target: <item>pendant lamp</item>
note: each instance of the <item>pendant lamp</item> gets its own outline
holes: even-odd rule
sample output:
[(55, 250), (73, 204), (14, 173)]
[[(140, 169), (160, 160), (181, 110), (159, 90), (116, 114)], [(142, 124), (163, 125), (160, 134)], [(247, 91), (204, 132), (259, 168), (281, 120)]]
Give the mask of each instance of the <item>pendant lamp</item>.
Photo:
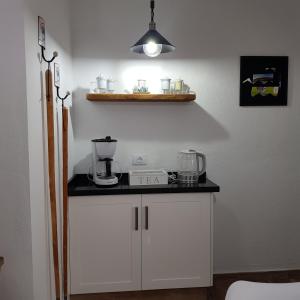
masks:
[(166, 53), (171, 52), (175, 50), (175, 47), (159, 33), (156, 29), (156, 24), (154, 21), (154, 14), (155, 2), (156, 1), (152, 0), (150, 1), (151, 15), (151, 21), (149, 24), (149, 30), (140, 38), (136, 44), (135, 44), (130, 48), (132, 52), (138, 53), (140, 54), (144, 54), (150, 57), (156, 57), (162, 53)]

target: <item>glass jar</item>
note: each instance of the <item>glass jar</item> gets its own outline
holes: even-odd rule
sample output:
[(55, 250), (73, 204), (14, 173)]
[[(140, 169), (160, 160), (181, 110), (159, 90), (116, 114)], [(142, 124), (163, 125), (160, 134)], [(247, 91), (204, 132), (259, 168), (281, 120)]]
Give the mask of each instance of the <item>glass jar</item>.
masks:
[(161, 88), (164, 94), (168, 94), (170, 93), (171, 79), (167, 78), (163, 78), (165, 79), (161, 79)]

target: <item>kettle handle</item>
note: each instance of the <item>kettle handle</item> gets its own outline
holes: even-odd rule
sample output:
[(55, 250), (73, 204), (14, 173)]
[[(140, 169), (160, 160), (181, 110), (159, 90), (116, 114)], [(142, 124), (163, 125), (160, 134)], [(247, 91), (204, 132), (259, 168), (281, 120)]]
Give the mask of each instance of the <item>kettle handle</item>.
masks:
[[(206, 156), (204, 154), (200, 153), (197, 152), (197, 161), (199, 173), (199, 177), (200, 176), (206, 172)], [(200, 168), (200, 164), (199, 157), (201, 157), (203, 162), (201, 171)]]

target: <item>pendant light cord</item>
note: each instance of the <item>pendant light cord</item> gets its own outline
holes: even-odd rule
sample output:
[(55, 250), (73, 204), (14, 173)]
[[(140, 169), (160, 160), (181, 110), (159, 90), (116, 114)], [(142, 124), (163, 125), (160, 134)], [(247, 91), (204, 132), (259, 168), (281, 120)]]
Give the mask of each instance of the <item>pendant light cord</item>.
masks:
[(155, 1), (153, 0), (151, 0), (150, 9), (151, 7), (151, 23), (154, 23), (154, 15)]
[(156, 25), (154, 19), (154, 15), (155, 1), (153, 0), (150, 1), (151, 15), (151, 21), (149, 25), (149, 29), (151, 30), (155, 30), (156, 29)]

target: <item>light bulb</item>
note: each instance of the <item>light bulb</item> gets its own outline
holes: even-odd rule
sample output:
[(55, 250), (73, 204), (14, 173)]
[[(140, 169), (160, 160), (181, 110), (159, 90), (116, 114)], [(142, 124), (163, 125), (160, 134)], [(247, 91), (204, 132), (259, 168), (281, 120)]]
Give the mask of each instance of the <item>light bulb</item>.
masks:
[(162, 44), (156, 44), (155, 42), (151, 41), (146, 44), (143, 45), (143, 50), (146, 55), (150, 57), (155, 57), (161, 54), (162, 48)]

